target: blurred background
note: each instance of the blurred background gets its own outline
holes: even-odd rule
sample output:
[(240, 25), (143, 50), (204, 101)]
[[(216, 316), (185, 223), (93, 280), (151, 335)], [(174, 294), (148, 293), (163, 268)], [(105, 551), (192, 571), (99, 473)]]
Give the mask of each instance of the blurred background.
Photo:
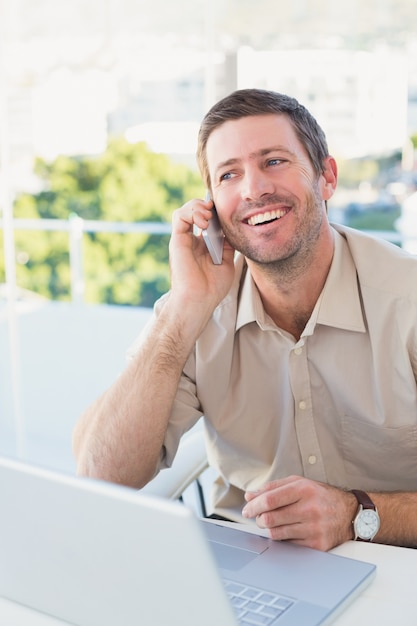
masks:
[(111, 383), (125, 364), (125, 352), (148, 319), (155, 300), (169, 287), (168, 248), (171, 212), (190, 198), (205, 194), (194, 160), (198, 125), (209, 106), (238, 87), (263, 87), (293, 95), (311, 110), (327, 134), (330, 152), (339, 160), (340, 185), (329, 207), (331, 220), (364, 229), (417, 253), (417, 0), (351, 0), (347, 3), (330, 0), (152, 0), (0, 0), (0, 452), (68, 471), (74, 470), (70, 441), (73, 426), (82, 410)]

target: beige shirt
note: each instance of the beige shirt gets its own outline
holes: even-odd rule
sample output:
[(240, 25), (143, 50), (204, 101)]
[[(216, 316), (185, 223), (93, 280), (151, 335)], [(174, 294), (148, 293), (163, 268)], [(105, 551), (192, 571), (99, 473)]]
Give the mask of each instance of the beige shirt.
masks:
[(344, 227), (335, 226), (335, 253), (327, 280), (309, 321), (299, 340), (278, 328), (266, 314), (243, 257), (237, 256), (235, 282), (228, 295), (215, 311), (185, 367), (171, 417), (161, 458), (161, 468), (171, 464), (182, 434), (204, 415), (209, 462), (220, 474), (213, 493), (216, 508), (243, 506), (243, 490), (255, 490), (267, 481), (295, 474), (342, 487), (369, 490), (417, 490), (417, 259), (390, 244)]

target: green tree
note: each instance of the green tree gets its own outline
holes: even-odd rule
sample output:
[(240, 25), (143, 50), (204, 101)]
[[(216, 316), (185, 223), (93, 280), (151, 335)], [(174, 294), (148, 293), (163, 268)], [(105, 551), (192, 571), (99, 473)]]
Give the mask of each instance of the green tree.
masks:
[(378, 162), (374, 159), (342, 159), (337, 159), (338, 167), (338, 184), (342, 187), (349, 188), (347, 189), (357, 188), (360, 183), (366, 181), (371, 181), (377, 177), (379, 171)]
[[(87, 220), (134, 222), (170, 222), (172, 211), (191, 197), (203, 196), (204, 190), (198, 173), (185, 165), (175, 163), (165, 155), (152, 153), (143, 142), (132, 145), (122, 139), (112, 139), (103, 154), (95, 158), (72, 158), (61, 156), (51, 163), (37, 158), (34, 170), (43, 183), (43, 190), (36, 195), (22, 194), (15, 200), (14, 217), (69, 219), (75, 215)], [(157, 297), (169, 287), (168, 250), (168, 235), (97, 233), (83, 235), (83, 260), (87, 302), (151, 306)], [(54, 299), (65, 300), (70, 299), (70, 283), (67, 233), (38, 231), (15, 231), (18, 285)]]

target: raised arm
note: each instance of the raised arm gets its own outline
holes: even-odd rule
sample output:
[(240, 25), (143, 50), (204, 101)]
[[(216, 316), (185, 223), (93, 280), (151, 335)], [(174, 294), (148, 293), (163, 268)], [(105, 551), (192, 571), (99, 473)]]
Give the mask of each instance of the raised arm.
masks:
[(171, 290), (160, 313), (143, 339), (132, 360), (110, 388), (85, 411), (76, 426), (73, 436), (73, 447), (79, 473), (85, 475), (140, 488), (152, 478), (155, 472), (181, 373), (197, 339), (206, 325), (218, 303), (223, 299), (231, 285), (234, 273), (233, 250), (225, 243), (223, 265), (213, 265), (202, 238), (193, 235), (193, 224), (205, 229), (211, 216), (211, 201), (193, 200), (174, 212), (170, 245)]

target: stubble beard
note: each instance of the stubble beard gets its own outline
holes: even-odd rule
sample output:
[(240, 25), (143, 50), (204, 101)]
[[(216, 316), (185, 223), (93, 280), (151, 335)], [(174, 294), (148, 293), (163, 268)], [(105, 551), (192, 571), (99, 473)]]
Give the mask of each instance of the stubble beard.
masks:
[(294, 198), (273, 196), (269, 198), (267, 202), (256, 204), (256, 208), (264, 208), (268, 211), (268, 206), (277, 203), (282, 203), (291, 207), (291, 211), (296, 215), (300, 216), (298, 220), (298, 227), (294, 235), (284, 248), (265, 254), (259, 245), (255, 246), (241, 234), (238, 227), (240, 221), (236, 220), (237, 229), (224, 227), (224, 235), (234, 249), (240, 252), (252, 263), (271, 276), (280, 277), (280, 280), (292, 280), (304, 272), (310, 265), (314, 257), (315, 248), (320, 235), (323, 219), (323, 201), (319, 192), (317, 182), (315, 182), (306, 200), (305, 210), (301, 216), (299, 203)]

